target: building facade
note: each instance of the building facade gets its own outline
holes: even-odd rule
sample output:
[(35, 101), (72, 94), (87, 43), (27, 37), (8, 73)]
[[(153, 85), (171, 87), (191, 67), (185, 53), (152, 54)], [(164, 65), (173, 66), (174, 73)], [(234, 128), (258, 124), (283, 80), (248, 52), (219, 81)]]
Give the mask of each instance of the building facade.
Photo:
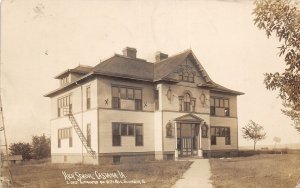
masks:
[(217, 155), (232, 155), (237, 152), (238, 144), (237, 97), (243, 93), (226, 88), (212, 81), (192, 51), (188, 50), (170, 57), (160, 52), (156, 53), (155, 62), (150, 62), (136, 57), (136, 49), (127, 47), (123, 51), (123, 55), (116, 54), (104, 61), (93, 67), (81, 65), (73, 69), (69, 69), (55, 77), (60, 81), (60, 88), (45, 95), (51, 99), (51, 155), (53, 163), (87, 163), (94, 164), (123, 162), (127, 161), (175, 159), (178, 157), (195, 156), (205, 157)]

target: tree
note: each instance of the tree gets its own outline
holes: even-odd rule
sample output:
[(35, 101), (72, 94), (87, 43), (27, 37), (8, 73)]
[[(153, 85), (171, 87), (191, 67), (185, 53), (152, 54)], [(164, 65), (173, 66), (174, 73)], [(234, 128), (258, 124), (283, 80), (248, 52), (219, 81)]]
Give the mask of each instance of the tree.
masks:
[(50, 142), (50, 138), (46, 138), (44, 134), (41, 136), (33, 136), (32, 139), (32, 154), (33, 158), (38, 159), (40, 159), (45, 158), (50, 156), (50, 151), (51, 153), (50, 147), (51, 149)]
[(281, 142), (281, 138), (275, 136), (273, 139), (274, 143), (275, 141), (274, 150), (276, 148), (276, 144), (279, 144)]
[(31, 159), (31, 147), (29, 143), (20, 142), (18, 143), (14, 143), (9, 146), (10, 153), (13, 155), (22, 155), (22, 156), (24, 160), (28, 160)]
[(250, 121), (246, 126), (242, 128), (243, 136), (245, 139), (249, 140), (253, 140), (254, 144), (254, 150), (255, 152), (256, 143), (261, 140), (265, 139), (266, 135), (266, 132), (265, 134), (263, 126), (260, 125), (251, 120)]
[(265, 78), (264, 83), (266, 84), (266, 88), (270, 90), (278, 90), (280, 98), (283, 100), (283, 107), (282, 112), (291, 118), (297, 131), (300, 132), (300, 13), (296, 1), (288, 0), (255, 0), (255, 8), (253, 12), (255, 17), (254, 22), (257, 27), (265, 31), (268, 38), (275, 34), (281, 44), (279, 48), (279, 56), (284, 56), (284, 63), (286, 64), (286, 68), (281, 73), (277, 72), (273, 73), (265, 73)]

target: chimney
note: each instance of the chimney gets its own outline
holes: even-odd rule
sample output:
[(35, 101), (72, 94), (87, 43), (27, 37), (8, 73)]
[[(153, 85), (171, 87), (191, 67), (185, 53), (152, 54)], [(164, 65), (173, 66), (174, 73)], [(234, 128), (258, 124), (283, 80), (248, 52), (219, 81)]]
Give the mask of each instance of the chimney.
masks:
[(125, 47), (123, 50), (123, 54), (124, 56), (132, 58), (136, 58), (136, 56), (137, 50), (134, 48), (129, 47)]
[(156, 52), (155, 56), (156, 62), (162, 61), (164, 59), (168, 58), (168, 55), (163, 53), (159, 51), (157, 52)]

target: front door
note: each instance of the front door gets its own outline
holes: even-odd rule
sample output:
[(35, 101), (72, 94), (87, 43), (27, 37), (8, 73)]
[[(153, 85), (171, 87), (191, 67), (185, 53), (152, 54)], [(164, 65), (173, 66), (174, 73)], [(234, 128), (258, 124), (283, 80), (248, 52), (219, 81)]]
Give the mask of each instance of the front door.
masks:
[(177, 148), (179, 151), (179, 155), (182, 156), (186, 156), (197, 155), (198, 137), (198, 132), (199, 134), (198, 128), (199, 130), (199, 126), (198, 124), (190, 123), (179, 123), (177, 129)]
[(193, 154), (193, 139), (190, 137), (185, 137), (181, 138), (182, 145), (181, 146), (181, 155), (184, 156), (189, 156)]

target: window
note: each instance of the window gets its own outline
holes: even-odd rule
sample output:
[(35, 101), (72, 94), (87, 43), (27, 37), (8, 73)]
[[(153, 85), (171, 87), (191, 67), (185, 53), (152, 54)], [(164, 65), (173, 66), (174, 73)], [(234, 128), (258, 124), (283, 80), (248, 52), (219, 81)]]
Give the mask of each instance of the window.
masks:
[(208, 127), (205, 123), (204, 126), (203, 124), (201, 128), (202, 134), (202, 138), (207, 138), (208, 136), (207, 132), (208, 134)]
[(114, 164), (119, 163), (120, 163), (121, 159), (120, 161), (121, 157), (119, 156), (113, 156), (113, 162)]
[(211, 127), (211, 145), (216, 145), (216, 128), (215, 127)]
[(179, 77), (179, 80), (183, 80), (183, 72), (182, 71), (178, 73)]
[(127, 99), (134, 99), (134, 89), (130, 88), (128, 88), (127, 91)]
[(155, 105), (155, 110), (159, 110), (159, 91), (157, 90), (153, 91), (156, 93), (154, 93)]
[(194, 74), (190, 73), (189, 76), (188, 81), (190, 82), (194, 82)]
[(194, 112), (195, 112), (195, 100), (191, 100), (191, 111)]
[(120, 126), (121, 128), (120, 124), (116, 123), (113, 123), (112, 128), (112, 132), (113, 136), (112, 145), (115, 146), (121, 146), (121, 141)]
[(69, 147), (72, 147), (73, 146), (73, 142), (71, 128), (69, 131)]
[(61, 138), (59, 130), (58, 133), (58, 148), (61, 148)]
[(135, 145), (138, 146), (143, 146), (143, 134), (142, 125), (135, 125)]
[(225, 116), (230, 116), (229, 104), (229, 100), (227, 99), (225, 99), (224, 102), (224, 108)]
[(179, 97), (179, 111), (190, 112), (194, 112), (195, 110), (195, 100), (193, 97), (192, 99), (189, 93), (185, 93), (183, 97)]
[(120, 103), (119, 92), (119, 88), (117, 87), (112, 87), (112, 108), (120, 108)]
[(134, 100), (135, 110), (142, 110), (142, 90), (140, 89), (124, 87), (116, 86), (112, 86), (112, 108), (121, 108), (121, 101), (119, 100)]
[[(229, 99), (220, 98), (212, 97), (210, 99), (210, 114), (214, 116), (216, 115), (217, 116), (230, 116), (229, 101)], [(218, 108), (218, 113), (217, 114), (217, 110)], [(220, 108), (221, 110), (220, 112), (219, 110)], [(222, 112), (223, 110), (223, 114)]]
[(231, 145), (230, 129), (231, 128), (225, 128), (225, 145)]
[(182, 81), (190, 82), (194, 82), (194, 74), (190, 72), (185, 71), (181, 71), (179, 72), (178, 73), (178, 79)]
[(90, 147), (91, 147), (91, 124), (87, 124), (87, 146)]
[(229, 145), (231, 144), (230, 135), (230, 128), (228, 127), (211, 127), (211, 145), (214, 145), (218, 144), (216, 142), (216, 137), (225, 137), (225, 145)]
[(174, 160), (174, 154), (167, 154), (166, 157), (167, 160)]
[(215, 115), (215, 102), (214, 98), (210, 98), (210, 113), (211, 115)]
[(123, 99), (127, 99), (127, 93), (126, 88), (120, 88), (120, 98)]
[(166, 136), (169, 137), (173, 137), (173, 127), (171, 122), (169, 122), (168, 124), (167, 122), (166, 129)]
[(189, 75), (187, 72), (184, 72), (183, 75), (183, 81), (188, 81)]
[(122, 136), (135, 136), (135, 140), (136, 146), (143, 146), (143, 135), (142, 126), (141, 124), (125, 123), (114, 123), (112, 124), (113, 140), (113, 146), (121, 146), (121, 140)]
[(132, 124), (128, 124), (127, 126), (128, 134), (126, 135), (130, 136), (134, 136), (134, 125)]
[(72, 112), (72, 104), (71, 95), (68, 95), (60, 98), (58, 98), (57, 103), (57, 107), (58, 117), (62, 117), (60, 116), (68, 114)]
[(61, 86), (66, 85), (64, 84), (70, 83), (70, 76), (68, 75), (61, 78)]
[(140, 89), (135, 89), (134, 91), (135, 105), (135, 110), (142, 110), (142, 90)]
[(69, 147), (72, 147), (72, 128), (65, 128), (61, 129), (58, 129), (58, 148), (61, 148), (61, 140), (64, 139), (69, 139)]
[(121, 124), (121, 136), (127, 136), (127, 124)]
[(121, 136), (134, 136), (134, 124), (121, 124)]
[(91, 107), (91, 89), (89, 85), (86, 89), (86, 103), (87, 109), (90, 109)]
[(189, 112), (190, 110), (191, 103), (189, 102), (191, 102), (190, 97), (190, 96), (187, 92), (184, 96), (184, 106), (183, 111), (185, 111)]

